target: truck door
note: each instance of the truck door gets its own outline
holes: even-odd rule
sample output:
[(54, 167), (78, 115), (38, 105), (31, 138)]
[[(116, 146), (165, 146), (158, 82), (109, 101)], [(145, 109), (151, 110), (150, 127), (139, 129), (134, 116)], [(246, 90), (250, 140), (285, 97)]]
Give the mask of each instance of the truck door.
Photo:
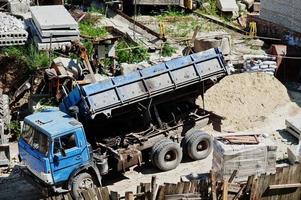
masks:
[(79, 141), (78, 135), (76, 132), (72, 132), (56, 138), (54, 138), (52, 151), (53, 149), (53, 156), (51, 161), (51, 165), (53, 177), (55, 183), (68, 180), (69, 177), (71, 173), (81, 165), (82, 161), (82, 159), (81, 152), (82, 154), (81, 145)]

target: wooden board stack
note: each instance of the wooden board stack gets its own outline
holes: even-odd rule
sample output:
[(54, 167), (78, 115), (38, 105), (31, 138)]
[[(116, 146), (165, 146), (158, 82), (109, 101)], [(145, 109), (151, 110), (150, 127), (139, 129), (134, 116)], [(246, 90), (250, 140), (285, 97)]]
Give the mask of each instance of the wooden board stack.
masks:
[[(217, 180), (228, 180), (235, 169), (238, 171), (235, 177), (234, 182), (240, 182), (247, 181), (248, 176), (255, 175), (259, 175), (264, 173), (271, 174), (276, 173), (276, 154), (277, 146), (268, 137), (261, 135), (257, 136), (253, 135), (230, 135), (226, 134), (228, 135), (217, 137), (215, 138), (213, 144), (213, 160), (212, 169), (217, 175)], [(253, 137), (254, 139), (250, 139)]]

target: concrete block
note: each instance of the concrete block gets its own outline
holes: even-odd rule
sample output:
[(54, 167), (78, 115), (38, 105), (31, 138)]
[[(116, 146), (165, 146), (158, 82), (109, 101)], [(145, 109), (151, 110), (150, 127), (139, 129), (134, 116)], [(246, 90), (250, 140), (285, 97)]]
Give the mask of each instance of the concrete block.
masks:
[(256, 12), (260, 12), (261, 7), (261, 3), (259, 2), (255, 2), (253, 5), (253, 11)]
[(217, 6), (221, 11), (226, 12), (235, 12), (239, 11), (239, 9), (235, 0), (217, 0)]
[(30, 5), (30, 1), (28, 0), (20, 0), (22, 1), (16, 0), (12, 0), (8, 2), (8, 6), (10, 13), (15, 14), (23, 14), (29, 12)]
[(41, 28), (42, 30), (57, 29), (78, 29), (78, 25), (77, 23), (67, 10), (66, 10), (64, 6), (60, 5), (52, 5), (50, 6), (36, 6), (30, 7), (30, 11), (32, 15), (33, 20), (37, 27)]

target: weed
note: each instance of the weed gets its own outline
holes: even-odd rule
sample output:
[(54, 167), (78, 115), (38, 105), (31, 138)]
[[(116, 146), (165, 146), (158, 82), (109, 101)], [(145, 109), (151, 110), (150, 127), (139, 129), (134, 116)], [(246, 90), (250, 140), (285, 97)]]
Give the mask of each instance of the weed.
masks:
[(86, 39), (82, 41), (82, 42), (85, 47), (87, 51), (88, 56), (91, 56), (93, 53), (93, 45), (91, 41)]
[(88, 10), (88, 12), (93, 13), (99, 13), (104, 15), (105, 13), (105, 9), (103, 8), (96, 7), (95, 5), (91, 4), (91, 6)]
[(19, 139), (21, 134), (21, 126), (19, 121), (17, 120), (12, 120), (9, 125), (9, 128), (11, 133), (13, 137), (14, 138)]
[(117, 60), (120, 63), (126, 62), (129, 63), (136, 63), (140, 62), (144, 60), (148, 60), (149, 59), (149, 55), (146, 49), (140, 46), (137, 46), (133, 43), (127, 43), (126, 41), (122, 40), (120, 41), (119, 41), (116, 48)]
[(85, 22), (81, 22), (80, 24), (79, 22), (79, 28), (81, 35), (93, 37), (103, 37), (107, 35), (108, 34), (107, 30), (103, 27), (96, 27), (93, 25), (89, 23)]
[(82, 21), (80, 22), (85, 23), (92, 25), (96, 25), (98, 21), (102, 18), (102, 16), (89, 13), (86, 13), (86, 14)]
[(176, 52), (174, 47), (172, 46), (168, 43), (164, 43), (163, 47), (162, 48), (161, 55), (164, 57), (169, 57), (174, 53)]
[(5, 55), (10, 57), (14, 57), (17, 61), (25, 63), (29, 68), (29, 70), (35, 70), (41, 68), (45, 68), (49, 66), (50, 61), (47, 53), (45, 52), (38, 51), (33, 44), (28, 44), (30, 45), (16, 47), (18, 46), (8, 47), (6, 47), (2, 49), (1, 48), (1, 53)]

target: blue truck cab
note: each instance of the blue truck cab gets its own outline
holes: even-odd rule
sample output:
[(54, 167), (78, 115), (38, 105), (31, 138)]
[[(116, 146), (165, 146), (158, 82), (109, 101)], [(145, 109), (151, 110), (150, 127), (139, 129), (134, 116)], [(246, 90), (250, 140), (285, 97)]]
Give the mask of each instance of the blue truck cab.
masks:
[(37, 185), (42, 185), (45, 191), (50, 188), (55, 191), (66, 190), (70, 190), (72, 186), (71, 180), (82, 170), (86, 170), (93, 169), (95, 174), (99, 176), (98, 170), (93, 165), (93, 161), (91, 157), (91, 151), (89, 147), (82, 124), (74, 118), (61, 111), (52, 109), (50, 110), (45, 110), (32, 115), (27, 116), (24, 120), (22, 131), (22, 135), (18, 142), (19, 156), (25, 165), (27, 170), (22, 172), (29, 176), (38, 178)]

